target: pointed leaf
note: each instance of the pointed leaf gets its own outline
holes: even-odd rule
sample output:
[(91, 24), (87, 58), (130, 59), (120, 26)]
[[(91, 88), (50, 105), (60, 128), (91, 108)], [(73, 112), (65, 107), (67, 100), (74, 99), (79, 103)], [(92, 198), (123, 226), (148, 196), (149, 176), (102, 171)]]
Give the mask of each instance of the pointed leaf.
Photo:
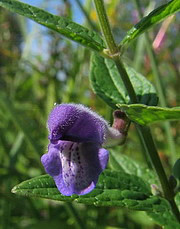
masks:
[(67, 196), (63, 196), (58, 190), (53, 180), (49, 175), (45, 175), (41, 176), (25, 181), (18, 185), (13, 188), (12, 192), (20, 195), (34, 197), (39, 197), (44, 198), (61, 201), (72, 201), (74, 200), (80, 203), (101, 206), (117, 206), (126, 207), (131, 209), (144, 210), (151, 210), (154, 203), (158, 202), (158, 199), (150, 197), (150, 191), (146, 184), (141, 179), (136, 176), (127, 174), (123, 172), (119, 172), (115, 171), (105, 170), (100, 176), (97, 186), (93, 191), (86, 195), (79, 196), (77, 195)]
[[(96, 94), (102, 98), (105, 102), (113, 108), (117, 108), (117, 103), (122, 103), (129, 104), (130, 100), (115, 64), (112, 59), (106, 59), (94, 53), (91, 59), (91, 69), (90, 78), (92, 87)], [(130, 78), (131, 82), (135, 89), (136, 94), (140, 101), (140, 103), (152, 105), (157, 105), (157, 96), (154, 88), (152, 84), (144, 77), (139, 73), (137, 73), (134, 69), (129, 67), (126, 64), (125, 67)]]
[(80, 196), (76, 195), (68, 196), (63, 196), (58, 190), (52, 178), (48, 175), (44, 175), (37, 177), (31, 179), (23, 182), (13, 188), (12, 192), (19, 195), (33, 197), (39, 197), (53, 200), (62, 201), (73, 201), (90, 205), (101, 206), (112, 206), (125, 207), (129, 209), (136, 210), (142, 210), (147, 211), (148, 215), (154, 219), (158, 223), (163, 226), (170, 226), (166, 228), (177, 228), (178, 224), (175, 218), (172, 213), (168, 202), (164, 199), (157, 196), (151, 196), (149, 190), (143, 180), (136, 176), (127, 174), (123, 172), (119, 172), (115, 171), (105, 170), (100, 176), (97, 186), (93, 191), (86, 195)]
[(131, 120), (140, 124), (141, 125), (145, 125), (153, 123), (153, 122), (171, 120), (180, 120), (180, 108), (166, 108), (160, 107), (148, 106), (140, 104), (133, 104), (131, 105), (121, 104), (116, 105), (125, 112), (129, 118)]
[(96, 32), (88, 30), (88, 29), (74, 22), (67, 18), (54, 15), (36, 7), (27, 4), (14, 0), (0, 0), (0, 6), (1, 6), (13, 12), (14, 12), (31, 19), (38, 23), (59, 33), (67, 38), (79, 43), (82, 45), (92, 49), (99, 52), (103, 50), (105, 46), (102, 39)]
[(180, 1), (178, 0), (173, 0), (163, 5), (152, 11), (149, 15), (145, 17), (138, 23), (130, 29), (124, 39), (121, 41), (120, 46), (126, 46), (132, 41), (151, 27), (155, 25), (163, 20), (167, 17), (179, 11), (180, 9)]

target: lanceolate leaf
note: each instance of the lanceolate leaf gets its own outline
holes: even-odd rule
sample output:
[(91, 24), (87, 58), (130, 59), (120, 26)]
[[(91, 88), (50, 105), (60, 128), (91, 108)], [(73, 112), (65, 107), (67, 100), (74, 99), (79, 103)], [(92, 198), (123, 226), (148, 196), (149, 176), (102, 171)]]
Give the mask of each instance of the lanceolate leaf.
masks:
[(64, 196), (58, 191), (52, 178), (48, 175), (44, 175), (25, 181), (18, 185), (13, 188), (12, 192), (19, 195), (33, 197), (39, 197), (53, 200), (62, 201), (73, 201), (90, 205), (101, 206), (112, 206), (125, 207), (129, 209), (136, 210), (142, 210), (147, 211), (148, 215), (154, 219), (158, 223), (163, 226), (166, 225), (168, 229), (173, 228), (171, 229), (178, 228), (178, 224), (176, 220), (171, 211), (169, 203), (164, 199), (157, 196), (151, 196), (150, 191), (148, 187), (141, 178), (134, 175), (130, 175), (123, 172), (105, 170), (100, 176), (97, 186), (93, 191), (86, 195), (81, 196), (75, 195), (69, 196)]
[(120, 46), (125, 46), (127, 45), (141, 34), (143, 33), (151, 27), (165, 19), (167, 17), (179, 11), (180, 9), (180, 1), (178, 0), (173, 0), (163, 5), (152, 11), (149, 15), (145, 17), (138, 23), (134, 26), (133, 25), (132, 29), (127, 32), (127, 34), (123, 40), (121, 41)]
[[(117, 108), (117, 104), (125, 103), (126, 104), (130, 103), (130, 99), (125, 88), (118, 71), (112, 59), (106, 59), (94, 53), (91, 59), (91, 69), (90, 78), (92, 87), (97, 95), (99, 96), (108, 104), (113, 108)], [(144, 77), (133, 69), (125, 65), (128, 74), (133, 85), (135, 89), (136, 95), (138, 96), (140, 103), (151, 105), (157, 105), (157, 96), (154, 88), (152, 84)]]
[(74, 200), (78, 202), (92, 205), (103, 206), (116, 206), (127, 207), (131, 209), (146, 210), (152, 209), (152, 204), (156, 204), (157, 198), (150, 198), (150, 191), (147, 185), (141, 179), (136, 176), (127, 174), (123, 172), (119, 172), (115, 171), (105, 170), (100, 176), (97, 186), (93, 191), (86, 195), (79, 196), (77, 195), (73, 195), (69, 197), (61, 195), (57, 189), (53, 180), (49, 175), (45, 175), (34, 178), (30, 180), (25, 181), (18, 185), (13, 188), (12, 192), (21, 195), (33, 197), (39, 197), (56, 200), (63, 201), (72, 201)]
[(174, 120), (179, 120), (180, 118), (180, 108), (166, 108), (160, 107), (148, 106), (140, 104), (124, 105), (126, 104), (118, 104), (117, 106), (124, 111), (125, 111), (130, 120), (131, 120), (140, 124), (141, 125), (146, 125), (155, 122), (159, 121)]
[(14, 0), (0, 0), (0, 6), (1, 6), (13, 12), (14, 12), (31, 19), (38, 23), (47, 27), (74, 41), (79, 43), (82, 45), (92, 49), (99, 52), (103, 50), (105, 46), (102, 39), (101, 38), (96, 32), (88, 30), (88, 29), (78, 24), (73, 22), (67, 18), (62, 17), (51, 14), (43, 10), (33, 6)]

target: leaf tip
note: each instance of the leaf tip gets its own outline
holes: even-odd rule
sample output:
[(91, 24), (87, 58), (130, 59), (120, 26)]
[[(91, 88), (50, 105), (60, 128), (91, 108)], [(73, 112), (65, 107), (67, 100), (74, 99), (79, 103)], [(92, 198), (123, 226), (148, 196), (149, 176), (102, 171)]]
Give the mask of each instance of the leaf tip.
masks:
[(16, 195), (18, 187), (16, 186), (14, 186), (11, 191), (14, 195), (15, 193)]

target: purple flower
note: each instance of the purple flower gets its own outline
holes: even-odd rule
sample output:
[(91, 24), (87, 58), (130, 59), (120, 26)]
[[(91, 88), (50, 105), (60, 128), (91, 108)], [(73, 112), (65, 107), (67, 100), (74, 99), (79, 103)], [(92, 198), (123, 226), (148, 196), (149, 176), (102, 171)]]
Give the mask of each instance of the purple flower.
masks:
[(106, 137), (108, 130), (108, 126), (107, 122), (95, 113), (82, 105), (67, 104), (56, 105), (49, 116), (48, 122), (49, 136), (50, 143), (48, 147), (48, 153), (43, 155), (41, 159), (43, 165), (47, 173), (52, 176), (59, 191), (64, 195), (69, 196), (73, 194), (83, 195), (88, 193), (94, 189), (100, 174), (106, 167), (108, 160), (108, 151), (101, 147), (106, 139)]

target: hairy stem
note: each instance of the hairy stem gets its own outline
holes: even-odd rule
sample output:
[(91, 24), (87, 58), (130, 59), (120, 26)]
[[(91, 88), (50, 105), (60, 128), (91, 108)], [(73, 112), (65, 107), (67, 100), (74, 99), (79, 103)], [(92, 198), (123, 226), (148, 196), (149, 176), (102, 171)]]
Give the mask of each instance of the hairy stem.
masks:
[(119, 50), (117, 45), (116, 44), (113, 36), (112, 33), (108, 18), (106, 12), (105, 14), (105, 9), (104, 4), (102, 0), (94, 0), (95, 5), (98, 16), (98, 17), (100, 24), (103, 35), (104, 35), (107, 46), (108, 47), (111, 54), (112, 55), (118, 53)]
[[(166, 107), (167, 105), (163, 89), (163, 86), (160, 73), (158, 67), (158, 62), (154, 51), (152, 47), (150, 37), (149, 39), (148, 33), (145, 33), (145, 37), (146, 47), (150, 60), (151, 65), (152, 67), (152, 71), (154, 76), (156, 87), (158, 92), (159, 100), (161, 106)], [(175, 161), (176, 157), (176, 151), (174, 141), (172, 136), (170, 123), (167, 121), (163, 123), (163, 124), (166, 134), (170, 152), (171, 152), (172, 158), (172, 165)], [(140, 18), (144, 17), (143, 16), (140, 5), (140, 1), (136, 0), (134, 0), (138, 13)]]
[(102, 0), (94, 0), (95, 5), (97, 12), (101, 28), (103, 34), (107, 45), (109, 49), (109, 52), (111, 57), (115, 62), (119, 72), (122, 78), (127, 90), (129, 94), (130, 100), (131, 98), (131, 103), (137, 103), (138, 101), (134, 90), (132, 85), (130, 81), (127, 73), (120, 59), (119, 54), (119, 50), (117, 45), (115, 42), (110, 26), (107, 15), (105, 9), (104, 4)]
[(149, 155), (153, 166), (157, 174), (160, 181), (164, 196), (169, 202), (171, 204), (172, 210), (177, 219), (180, 221), (180, 216), (178, 208), (174, 200), (174, 196), (175, 196), (174, 192), (171, 188), (166, 175), (163, 167), (158, 154), (151, 132), (149, 127), (137, 125), (137, 128), (139, 132), (143, 143), (146, 150)]
[[(124, 84), (129, 95), (132, 103), (136, 103), (138, 102), (136, 96), (135, 91), (130, 81), (127, 73), (121, 61), (117, 44), (116, 44), (113, 36), (105, 9), (103, 0), (94, 0), (95, 5), (99, 20), (101, 29), (108, 47), (111, 58), (113, 59), (116, 65)], [(163, 167), (161, 162), (154, 142), (149, 128), (147, 127), (143, 127), (139, 125), (137, 125), (138, 130), (140, 134), (142, 141), (154, 168), (157, 174), (162, 187), (163, 192), (164, 196), (169, 202), (170, 203), (175, 216), (180, 222), (180, 218), (178, 209), (174, 200), (174, 193), (170, 186)]]
[(121, 77), (123, 81), (125, 86), (130, 98), (132, 104), (133, 103), (138, 103), (138, 101), (133, 87), (130, 80), (125, 68), (119, 56), (117, 55), (116, 55), (111, 59), (113, 59), (119, 72)]

